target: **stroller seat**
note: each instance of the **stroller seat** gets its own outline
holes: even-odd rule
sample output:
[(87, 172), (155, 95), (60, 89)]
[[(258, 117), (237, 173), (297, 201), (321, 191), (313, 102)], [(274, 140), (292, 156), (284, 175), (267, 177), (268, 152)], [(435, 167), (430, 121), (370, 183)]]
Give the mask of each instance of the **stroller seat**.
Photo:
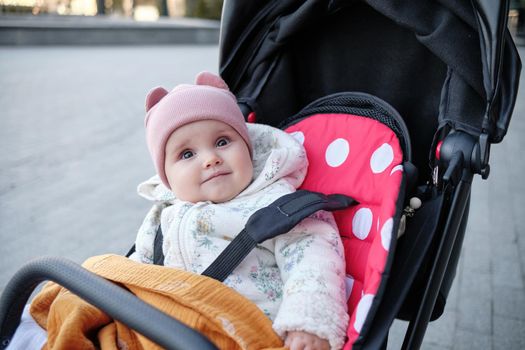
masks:
[[(306, 117), (301, 113), (301, 120), (284, 129), (304, 145), (309, 159), (308, 172), (301, 189), (329, 194), (340, 193), (354, 198), (359, 204), (346, 209), (334, 212), (335, 217), (344, 246), (346, 262), (346, 284), (350, 321), (347, 332), (348, 340), (345, 349), (349, 349), (366, 326), (365, 321), (368, 317), (373, 318), (374, 310), (379, 299), (386, 282), (395, 245), (404, 195), (402, 190), (404, 154), (397, 135), (391, 128), (379, 121), (365, 116), (346, 113), (315, 113), (316, 106), (320, 102), (315, 102), (304, 110), (314, 110), (314, 114)], [(339, 94), (327, 100), (340, 98)]]

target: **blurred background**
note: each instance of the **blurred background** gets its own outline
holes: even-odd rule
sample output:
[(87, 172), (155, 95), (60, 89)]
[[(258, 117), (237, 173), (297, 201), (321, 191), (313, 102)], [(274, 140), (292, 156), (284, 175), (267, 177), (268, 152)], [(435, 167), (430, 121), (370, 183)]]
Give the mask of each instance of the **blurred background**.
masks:
[(26, 14), (37, 15), (64, 15), (87, 16), (110, 16), (132, 18), (138, 20), (156, 20), (160, 17), (194, 17), (219, 20), (220, 18), (223, 0), (0, 0), (0, 14), (13, 14), (22, 15)]
[(525, 0), (511, 0), (510, 3), (509, 18), (508, 23), (509, 29), (516, 41), (519, 41), (519, 44), (523, 44), (523, 39), (525, 35)]
[(219, 37), (218, 32), (223, 0), (0, 0), (0, 45), (118, 45), (185, 44), (217, 44)]

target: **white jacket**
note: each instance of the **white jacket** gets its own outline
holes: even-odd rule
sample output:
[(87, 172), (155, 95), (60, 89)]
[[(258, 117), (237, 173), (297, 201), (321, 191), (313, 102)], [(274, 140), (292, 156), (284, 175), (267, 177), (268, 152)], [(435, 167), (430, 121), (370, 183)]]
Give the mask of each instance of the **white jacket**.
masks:
[[(348, 320), (344, 278), (345, 265), (342, 245), (332, 214), (320, 211), (302, 221), (292, 231), (264, 242), (255, 248), (224, 282), (256, 304), (273, 322), (274, 329), (283, 339), (287, 331), (300, 330), (315, 334), (330, 341), (332, 349), (341, 349), (344, 343)], [(138, 186), (139, 195), (156, 202), (145, 219), (136, 239), (136, 253), (130, 258), (146, 263), (152, 263), (154, 238), (159, 222), (162, 226), (164, 262), (166, 266), (179, 268), (200, 274), (208, 267), (243, 228), (247, 220), (255, 211), (268, 205), (285, 194), (294, 192), (304, 179), (308, 164), (303, 146), (285, 132), (265, 125), (247, 124), (253, 146), (254, 178), (250, 185), (235, 198), (225, 203), (200, 202), (194, 203), (180, 201), (162, 184), (157, 175)]]

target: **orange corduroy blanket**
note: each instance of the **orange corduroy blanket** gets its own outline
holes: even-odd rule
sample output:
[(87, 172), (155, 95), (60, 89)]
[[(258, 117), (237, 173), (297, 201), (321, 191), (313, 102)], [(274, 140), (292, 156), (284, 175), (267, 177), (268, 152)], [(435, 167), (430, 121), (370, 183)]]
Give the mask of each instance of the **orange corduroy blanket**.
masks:
[[(110, 255), (103, 255), (90, 258), (82, 265), (87, 269), (109, 280), (124, 286), (141, 299), (204, 334), (220, 349), (284, 349), (281, 340), (273, 330), (271, 322), (254, 304), (233, 290), (215, 280), (183, 271), (159, 266), (136, 263), (122, 256)], [(48, 340), (44, 349), (128, 349), (160, 349), (160, 347), (143, 336), (117, 321), (57, 284), (49, 282), (31, 303), (31, 314), (38, 324), (48, 331)]]

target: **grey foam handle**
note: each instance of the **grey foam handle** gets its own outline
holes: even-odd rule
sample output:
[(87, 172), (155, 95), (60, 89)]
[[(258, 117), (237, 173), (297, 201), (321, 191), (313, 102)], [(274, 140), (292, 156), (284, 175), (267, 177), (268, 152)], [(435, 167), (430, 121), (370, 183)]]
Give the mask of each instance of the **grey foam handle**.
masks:
[(42, 282), (46, 280), (54, 281), (103, 311), (108, 315), (140, 333), (159, 345), (167, 349), (194, 349), (213, 350), (217, 349), (205, 336), (159, 310), (144, 302), (128, 291), (83, 268), (79, 265), (67, 259), (54, 257), (45, 257), (28, 262), (14, 275), (7, 285), (0, 299), (0, 349), (5, 349), (18, 326), (24, 306), (35, 288)]

